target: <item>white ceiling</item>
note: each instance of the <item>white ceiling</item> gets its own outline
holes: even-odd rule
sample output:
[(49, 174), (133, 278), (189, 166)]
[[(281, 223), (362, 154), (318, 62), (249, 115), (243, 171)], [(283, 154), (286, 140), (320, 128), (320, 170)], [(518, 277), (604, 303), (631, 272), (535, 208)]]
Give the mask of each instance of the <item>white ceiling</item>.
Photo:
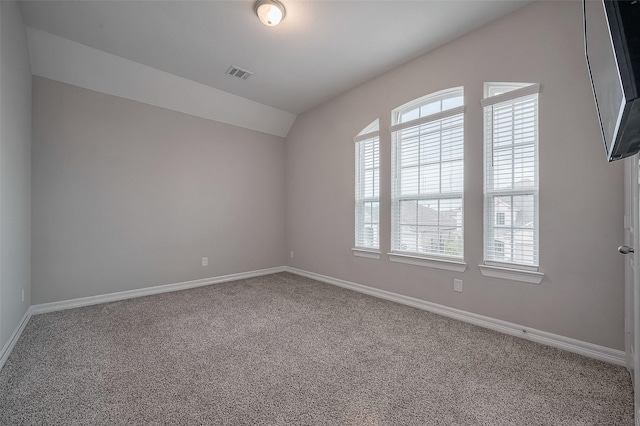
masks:
[[(22, 1), (20, 5), (26, 25), (190, 80), (295, 114), (303, 112), (355, 86), (529, 3), (519, 0), (379, 1), (318, 1), (282, 0), (288, 14), (278, 27), (263, 26), (253, 12), (253, 2), (240, 0), (228, 1)], [(231, 64), (256, 73), (246, 82), (224, 74)]]

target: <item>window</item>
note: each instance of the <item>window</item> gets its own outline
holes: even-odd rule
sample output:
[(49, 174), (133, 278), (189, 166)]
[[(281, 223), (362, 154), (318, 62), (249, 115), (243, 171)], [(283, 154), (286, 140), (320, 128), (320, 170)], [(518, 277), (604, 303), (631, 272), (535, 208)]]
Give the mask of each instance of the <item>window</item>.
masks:
[(482, 102), (484, 108), (485, 150), (484, 203), (484, 252), (485, 264), (496, 262), (507, 264), (511, 268), (536, 269), (539, 265), (538, 231), (538, 102), (540, 84), (495, 83), (485, 83), (485, 97)]
[(463, 87), (457, 87), (426, 96), (397, 108), (392, 114), (392, 235), (391, 242), (392, 254), (405, 254), (413, 256), (459, 260), (463, 259), (463, 165), (464, 137), (463, 120), (464, 106)]
[(379, 250), (379, 123), (377, 119), (364, 129), (354, 138), (355, 146), (355, 246), (362, 249)]

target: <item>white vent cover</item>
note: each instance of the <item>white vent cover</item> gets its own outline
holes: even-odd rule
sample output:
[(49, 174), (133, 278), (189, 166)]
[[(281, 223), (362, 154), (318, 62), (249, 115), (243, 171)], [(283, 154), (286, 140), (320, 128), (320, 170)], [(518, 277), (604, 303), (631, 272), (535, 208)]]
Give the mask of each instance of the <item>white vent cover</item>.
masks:
[(232, 65), (226, 72), (226, 74), (245, 80), (247, 80), (253, 73), (251, 72)]

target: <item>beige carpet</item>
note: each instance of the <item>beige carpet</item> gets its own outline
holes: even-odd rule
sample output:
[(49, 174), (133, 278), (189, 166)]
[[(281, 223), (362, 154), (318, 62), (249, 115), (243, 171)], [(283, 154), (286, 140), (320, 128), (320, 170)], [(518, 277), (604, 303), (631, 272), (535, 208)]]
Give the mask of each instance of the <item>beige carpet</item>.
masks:
[(411, 308), (285, 273), (189, 290), (33, 316), (0, 374), (0, 425), (122, 425), (126, 424), (207, 425), (633, 425), (633, 403), (630, 377), (625, 369)]

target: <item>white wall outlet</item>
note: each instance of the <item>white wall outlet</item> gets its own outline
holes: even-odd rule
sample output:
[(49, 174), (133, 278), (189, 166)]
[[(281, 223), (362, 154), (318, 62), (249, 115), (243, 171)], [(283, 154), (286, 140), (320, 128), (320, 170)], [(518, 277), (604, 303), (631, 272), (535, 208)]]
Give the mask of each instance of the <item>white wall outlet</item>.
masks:
[(202, 260), (202, 266), (208, 266), (209, 260), (208, 262), (208, 257), (203, 257)]
[(24, 302), (25, 298), (25, 293), (24, 289), (22, 289), (21, 294), (21, 301)]
[(462, 292), (463, 290), (463, 281), (459, 279), (454, 279), (454, 291), (457, 292)]
[(290, 252), (290, 258), (294, 258), (294, 252), (292, 249)]

